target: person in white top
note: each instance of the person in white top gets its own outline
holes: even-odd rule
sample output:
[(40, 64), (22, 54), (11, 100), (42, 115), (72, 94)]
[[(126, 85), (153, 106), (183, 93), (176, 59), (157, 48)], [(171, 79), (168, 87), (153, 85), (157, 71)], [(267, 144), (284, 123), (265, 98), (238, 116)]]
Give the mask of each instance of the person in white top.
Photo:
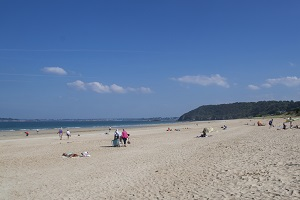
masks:
[(66, 134), (69, 140), (70, 135), (71, 137), (71, 133), (68, 129), (66, 133)]

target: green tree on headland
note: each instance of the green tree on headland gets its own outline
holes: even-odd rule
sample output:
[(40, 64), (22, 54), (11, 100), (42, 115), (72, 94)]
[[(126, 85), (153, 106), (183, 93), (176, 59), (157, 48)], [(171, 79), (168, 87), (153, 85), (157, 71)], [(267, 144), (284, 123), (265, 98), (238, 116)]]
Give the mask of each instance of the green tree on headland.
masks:
[(300, 101), (295, 102), (293, 101), (260, 101), (258, 102), (238, 102), (229, 104), (211, 105), (207, 105), (201, 106), (182, 115), (177, 121), (192, 121), (215, 120), (220, 120), (233, 119), (254, 117), (258, 117), (270, 115), (280, 115), (284, 113), (288, 113), (294, 115), (300, 115)]

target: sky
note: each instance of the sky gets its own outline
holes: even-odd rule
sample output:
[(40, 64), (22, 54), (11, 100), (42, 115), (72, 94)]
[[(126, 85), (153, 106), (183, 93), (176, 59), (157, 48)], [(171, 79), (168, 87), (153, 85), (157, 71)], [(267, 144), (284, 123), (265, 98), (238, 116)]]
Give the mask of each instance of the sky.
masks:
[(87, 1), (77, 0), (18, 0), (0, 0), (0, 117), (8, 117), (20, 119), (73, 119), (112, 118), (167, 117), (177, 117), (200, 106), (239, 102), (252, 102), (274, 100), (300, 101), (300, 1), (296, 0), (142, 0), (91, 0)]

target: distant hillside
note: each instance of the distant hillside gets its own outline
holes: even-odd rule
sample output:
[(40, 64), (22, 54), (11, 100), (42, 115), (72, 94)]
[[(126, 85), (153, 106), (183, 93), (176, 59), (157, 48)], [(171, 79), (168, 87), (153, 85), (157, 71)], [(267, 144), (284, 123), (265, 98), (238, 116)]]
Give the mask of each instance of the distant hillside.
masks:
[(295, 102), (293, 101), (261, 101), (257, 102), (240, 102), (228, 104), (212, 105), (207, 105), (201, 106), (197, 108), (182, 115), (177, 121), (193, 121), (214, 120), (218, 120), (233, 119), (254, 117), (258, 117), (268, 115), (279, 115), (288, 112), (292, 112), (298, 116), (300, 113), (300, 101)]
[(8, 118), (0, 118), (0, 121), (13, 121), (18, 119)]

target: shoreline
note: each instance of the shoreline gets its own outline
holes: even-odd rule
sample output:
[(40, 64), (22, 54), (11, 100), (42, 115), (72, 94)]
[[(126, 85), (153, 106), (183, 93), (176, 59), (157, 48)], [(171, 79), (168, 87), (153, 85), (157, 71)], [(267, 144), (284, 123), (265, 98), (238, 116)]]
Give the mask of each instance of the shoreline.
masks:
[[(99, 129), (111, 127), (118, 128), (125, 127), (133, 127), (148, 126), (170, 123), (178, 123), (178, 121), (169, 120), (165, 121), (157, 121), (141, 120), (133, 121), (135, 120), (121, 121), (99, 121), (91, 120), (65, 121), (61, 121), (55, 120), (57, 121), (50, 121), (55, 123), (55, 125), (51, 124), (44, 125), (46, 124), (41, 125), (38, 123), (49, 122), (49, 121), (35, 121), (36, 125), (30, 124), (32, 125), (25, 124), (27, 123), (31, 124), (31, 121), (19, 121), (14, 123), (26, 123), (22, 125), (24, 126), (18, 124), (10, 125), (12, 127), (8, 128), (4, 128), (0, 130), (0, 134), (2, 132), (18, 132), (27, 131), (36, 132), (36, 130), (42, 131), (43, 130), (54, 130), (62, 128), (65, 129)], [(5, 122), (1, 121), (0, 124), (1, 125), (5, 126), (6, 123), (11, 123), (9, 122)], [(101, 122), (105, 122), (102, 125)], [(27, 127), (25, 126), (31, 126), (29, 127), (25, 128)], [(97, 122), (96, 124), (93, 122)], [(18, 128), (14, 128), (17, 127), (18, 125)]]
[[(64, 135), (67, 130), (71, 130), (71, 135), (76, 134), (83, 134), (89, 132), (104, 134), (108, 133), (113, 134), (117, 128), (118, 129), (120, 130), (124, 128), (127, 129), (133, 129), (131, 130), (142, 128), (140, 129), (147, 128), (165, 126), (177, 126), (177, 124), (191, 123), (193, 122), (179, 122), (175, 121), (177, 122), (168, 123), (148, 124), (132, 125), (128, 125), (117, 127), (110, 127), (112, 128), (110, 132), (109, 133), (108, 127), (96, 127), (76, 128), (63, 128)], [(38, 134), (35, 129), (31, 130), (26, 130), (12, 131), (0, 131), (0, 140), (11, 139), (21, 139), (28, 138), (29, 139), (34, 137), (35, 138), (41, 136), (41, 137), (46, 135), (50, 136), (51, 135), (57, 135), (59, 128), (40, 129), (39, 130)], [(29, 132), (29, 136), (27, 138), (24, 132), (28, 131)]]
[[(241, 121), (245, 121), (244, 125), (248, 124), (250, 125), (257, 126), (257, 121), (260, 121), (268, 127), (268, 122), (271, 118), (262, 117), (264, 118), (255, 118), (247, 119), (249, 118), (241, 119), (219, 120), (195, 121), (173, 121), (169, 123), (145, 124), (128, 125), (120, 126), (112, 126), (109, 133), (108, 127), (104, 126), (94, 127), (89, 127), (63, 128), (64, 135), (67, 130), (70, 130), (72, 135), (83, 134), (90, 132), (102, 134), (106, 134), (108, 133), (113, 134), (116, 129), (119, 129), (119, 131), (124, 128), (132, 130), (137, 129), (166, 126), (175, 128), (179, 126), (186, 124), (187, 125), (200, 125), (207, 124), (216, 123), (220, 124), (220, 127), (229, 122), (238, 120)], [(4, 130), (0, 131), (0, 140), (13, 139), (21, 139), (28, 138), (28, 139), (32, 138), (41, 137), (46, 135), (49, 136), (53, 136), (57, 135), (59, 128), (47, 128), (45, 129), (37, 129), (40, 131), (37, 133), (36, 129), (28, 130), (27, 129), (21, 130), (12, 131)], [(280, 129), (283, 122), (285, 122), (285, 118), (278, 117), (274, 119), (274, 126)], [(29, 132), (29, 136), (27, 138), (25, 134), (26, 131)], [(300, 128), (300, 120), (298, 123)], [(297, 123), (297, 121), (294, 122)]]

